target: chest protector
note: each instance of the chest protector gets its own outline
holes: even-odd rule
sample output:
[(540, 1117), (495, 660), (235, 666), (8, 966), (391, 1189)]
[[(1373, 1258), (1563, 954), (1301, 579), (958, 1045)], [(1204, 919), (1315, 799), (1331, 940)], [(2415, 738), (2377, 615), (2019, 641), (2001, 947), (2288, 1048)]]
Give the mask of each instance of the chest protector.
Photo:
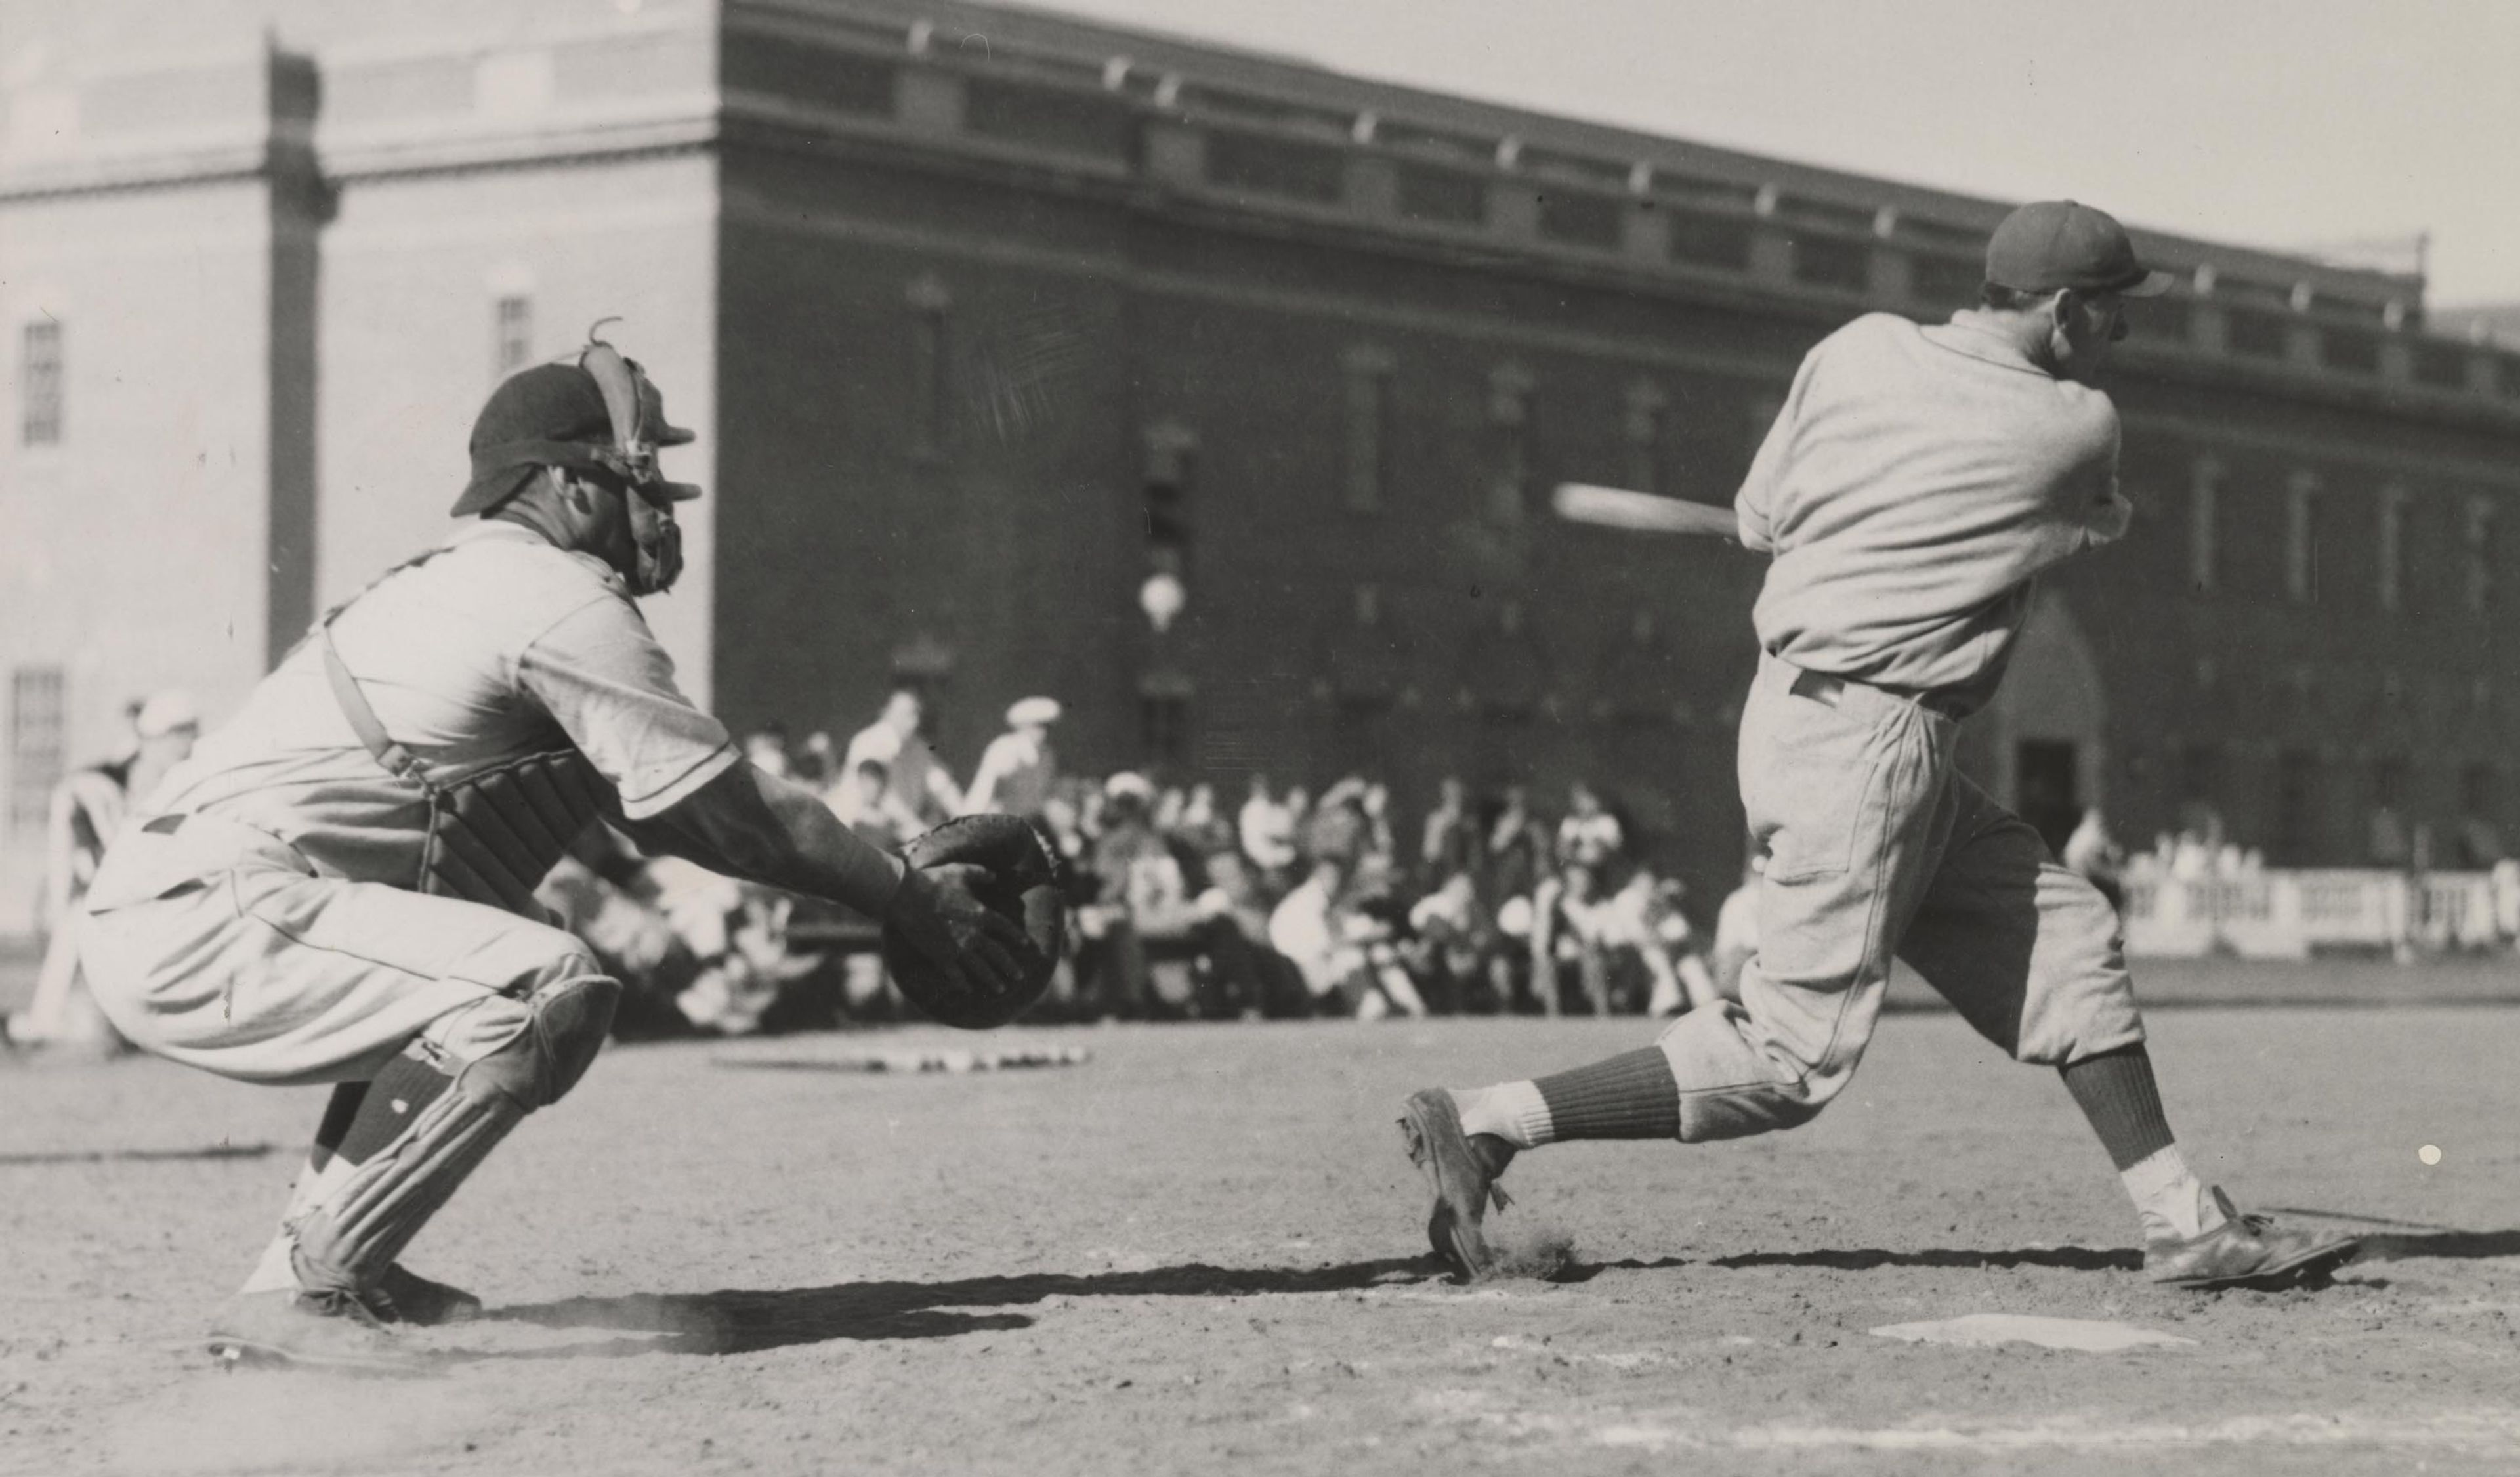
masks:
[(329, 620), (317, 629), (327, 674), (338, 703), (365, 748), (384, 769), (420, 788), (428, 805), (428, 828), (417, 877), (406, 886), (417, 892), (487, 904), (529, 917), (540, 915), (532, 895), (550, 870), (608, 805), (609, 785), (573, 745), (528, 754), (451, 782), (437, 780), (418, 756), (390, 738), (337, 651)]

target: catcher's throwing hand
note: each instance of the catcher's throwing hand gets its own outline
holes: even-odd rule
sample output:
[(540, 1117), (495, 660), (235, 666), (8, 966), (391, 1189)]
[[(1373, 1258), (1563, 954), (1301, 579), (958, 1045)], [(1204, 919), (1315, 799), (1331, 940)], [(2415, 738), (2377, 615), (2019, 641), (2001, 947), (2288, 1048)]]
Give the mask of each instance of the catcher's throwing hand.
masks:
[(986, 996), (1010, 994), (1022, 985), (1025, 973), (1017, 954), (1030, 946), (1022, 928), (980, 901), (975, 892), (989, 881), (988, 869), (967, 863), (909, 868), (886, 915), (885, 924), (958, 989)]

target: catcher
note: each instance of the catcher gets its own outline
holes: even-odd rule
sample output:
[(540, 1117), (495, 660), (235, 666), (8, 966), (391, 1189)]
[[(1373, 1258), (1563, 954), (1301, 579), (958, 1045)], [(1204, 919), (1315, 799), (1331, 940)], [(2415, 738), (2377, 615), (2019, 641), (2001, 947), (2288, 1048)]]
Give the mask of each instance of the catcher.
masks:
[(602, 816), (649, 850), (881, 917), (905, 993), (957, 1025), (1002, 1024), (1039, 995), (1057, 951), (1057, 910), (1036, 908), (1028, 936), (1018, 894), (1049, 866), (1029, 828), (1007, 817), (977, 817), (899, 860), (854, 837), (811, 792), (742, 762), (724, 726), (688, 701), (635, 601), (670, 589), (683, 564), (673, 505), (699, 492), (661, 478), (655, 449), (693, 439), (664, 421), (661, 396), (637, 366), (598, 342), (576, 360), (528, 368), (495, 390), (471, 434), (472, 478), (452, 512), (472, 522), (331, 612), (127, 824), (86, 898), (81, 941), (102, 1010), (136, 1045), (246, 1083), (337, 1085), (278, 1231), (241, 1290), (214, 1317), (209, 1345), (220, 1357), (391, 1371), (421, 1362), (388, 1325), (454, 1322), (479, 1312), (478, 1298), (405, 1270), (396, 1259), (520, 1118), (566, 1095), (604, 1041), (620, 989), (578, 939), (547, 924), (530, 894), (570, 842)]

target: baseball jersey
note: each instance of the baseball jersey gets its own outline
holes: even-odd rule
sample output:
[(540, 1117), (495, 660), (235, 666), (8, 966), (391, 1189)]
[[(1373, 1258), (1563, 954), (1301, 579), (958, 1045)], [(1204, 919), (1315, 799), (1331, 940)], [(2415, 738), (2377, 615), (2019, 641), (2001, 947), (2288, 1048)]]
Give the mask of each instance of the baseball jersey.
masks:
[[(386, 730), (447, 782), (531, 753), (574, 744), (615, 789), (628, 818), (652, 817), (734, 765), (740, 758), (725, 729), (678, 690), (671, 664), (614, 572), (594, 555), (562, 550), (526, 528), (497, 520), (471, 524), (428, 560), (392, 574), (342, 610), (332, 625), (336, 647)], [(149, 813), (213, 812), (289, 842), (323, 875), (402, 884), (419, 872), (427, 806), (365, 750), (330, 687), (318, 641), (302, 644), (257, 685), (234, 719), (204, 737), (148, 800)]]
[(1964, 310), (1947, 324), (1924, 327), (1891, 314), (1867, 314), (1833, 333), (1808, 353), (1734, 502), (1743, 543), (1773, 556), (1752, 619), (1763, 648), (1794, 666), (1898, 689), (1941, 691), (1966, 709), (1982, 704), (2000, 680), (2040, 573), (2083, 548), (2123, 534), (2131, 509), (2117, 489), (2118, 414), (2102, 392), (2052, 376), (1978, 314)]

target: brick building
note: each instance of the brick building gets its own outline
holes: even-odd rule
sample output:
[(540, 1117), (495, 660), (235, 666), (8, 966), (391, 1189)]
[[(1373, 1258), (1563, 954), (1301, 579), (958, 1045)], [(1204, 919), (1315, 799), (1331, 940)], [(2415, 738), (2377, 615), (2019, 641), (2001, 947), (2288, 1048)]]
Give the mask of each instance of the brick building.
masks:
[[(1599, 779), (1689, 874), (1712, 886), (1737, 862), (1731, 726), (1753, 655), (1745, 616), (1759, 571), (1736, 549), (1638, 539), (1552, 522), (1545, 489), (1570, 479), (1725, 502), (1805, 347), (1861, 310), (1940, 317), (1974, 294), (1982, 238), (2006, 206), (1346, 77), (1296, 62), (947, 0), (453, 0), (424, 8), (294, 0), (22, 5), (0, 92), (0, 306), (10, 380), (0, 459), (0, 663), (10, 674), (0, 930), (22, 920), (43, 789), (112, 744), (126, 696), (180, 680), (222, 714), (320, 609), (441, 530), (472, 411), (503, 372), (566, 350), (603, 315), (701, 438), (671, 465), (712, 492), (689, 517), (694, 572), (653, 613), (693, 690), (738, 725), (853, 726), (898, 676), (929, 685), (948, 753), (966, 771), (1012, 696), (1058, 694), (1073, 765), (1146, 764), (1226, 783), (1379, 769), (1413, 808), (1446, 771), (1481, 783)], [(2002, 704), (1972, 725), (1972, 764), (2046, 826), (2093, 802), (2138, 839), (2203, 803), (2280, 861), (2333, 863), (2490, 847), (2510, 816), (2514, 597), (2499, 587), (2520, 446), (2520, 356), (2426, 332), (2421, 280), (2139, 231), (2184, 286), (2140, 312), (2117, 381), (2136, 534), (2055, 578)], [(1158, 573), (1188, 592), (1160, 630), (1140, 598)]]

